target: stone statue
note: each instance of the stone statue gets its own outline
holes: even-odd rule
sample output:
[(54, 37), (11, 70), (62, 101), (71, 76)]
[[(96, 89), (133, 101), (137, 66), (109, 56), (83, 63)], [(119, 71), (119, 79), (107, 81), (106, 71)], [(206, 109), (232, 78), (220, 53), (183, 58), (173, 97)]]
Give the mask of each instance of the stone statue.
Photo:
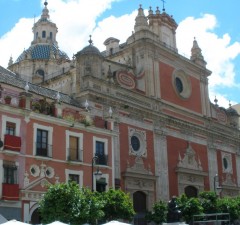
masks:
[(176, 198), (174, 195), (171, 200), (168, 202), (168, 206), (167, 221), (168, 223), (181, 222), (182, 214), (177, 204)]

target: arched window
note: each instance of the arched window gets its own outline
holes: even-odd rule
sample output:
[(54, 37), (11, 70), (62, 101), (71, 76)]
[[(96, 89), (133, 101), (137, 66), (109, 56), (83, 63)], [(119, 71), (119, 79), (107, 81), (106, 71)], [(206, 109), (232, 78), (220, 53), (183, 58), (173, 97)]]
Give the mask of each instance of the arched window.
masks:
[(190, 198), (191, 197), (197, 197), (198, 195), (198, 189), (193, 186), (189, 186), (185, 187), (185, 192), (186, 196)]
[(46, 38), (46, 31), (42, 31), (42, 38)]
[(52, 36), (53, 36), (51, 31), (50, 34), (50, 40), (52, 40)]
[(35, 37), (37, 41), (38, 38), (38, 33), (37, 31)]

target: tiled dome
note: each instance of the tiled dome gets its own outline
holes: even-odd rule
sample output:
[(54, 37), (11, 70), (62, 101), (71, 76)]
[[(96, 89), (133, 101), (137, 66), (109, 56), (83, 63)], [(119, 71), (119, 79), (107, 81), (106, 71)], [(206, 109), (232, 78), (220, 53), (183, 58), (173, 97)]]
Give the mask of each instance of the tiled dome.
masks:
[(17, 63), (25, 59), (29, 55), (32, 57), (29, 59), (50, 59), (51, 53), (52, 50), (52, 54), (55, 55), (59, 54), (59, 57), (62, 59), (69, 60), (69, 58), (66, 53), (60, 50), (53, 44), (36, 44), (38, 45), (33, 45), (31, 46), (26, 50), (17, 58), (16, 63)]

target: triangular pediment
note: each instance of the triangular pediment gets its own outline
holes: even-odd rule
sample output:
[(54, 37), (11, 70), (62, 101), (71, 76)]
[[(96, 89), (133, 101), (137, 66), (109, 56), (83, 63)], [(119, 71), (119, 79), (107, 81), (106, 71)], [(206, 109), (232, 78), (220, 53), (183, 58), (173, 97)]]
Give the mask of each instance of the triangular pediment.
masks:
[(43, 194), (47, 191), (47, 187), (52, 184), (47, 178), (43, 177), (44, 178), (39, 178), (33, 181), (26, 186), (21, 190), (21, 199), (24, 200), (34, 201), (38, 201), (42, 198)]
[(35, 180), (30, 183), (25, 187), (22, 190), (40, 191), (43, 192), (41, 191), (46, 191), (48, 186), (53, 184), (46, 178), (44, 176), (43, 178), (39, 178)]
[(142, 157), (137, 157), (135, 158), (135, 162), (132, 166), (128, 165), (130, 164), (128, 163), (126, 171), (128, 173), (134, 173), (139, 174), (152, 175), (152, 171), (151, 173), (150, 168), (148, 169), (145, 168), (144, 163)]

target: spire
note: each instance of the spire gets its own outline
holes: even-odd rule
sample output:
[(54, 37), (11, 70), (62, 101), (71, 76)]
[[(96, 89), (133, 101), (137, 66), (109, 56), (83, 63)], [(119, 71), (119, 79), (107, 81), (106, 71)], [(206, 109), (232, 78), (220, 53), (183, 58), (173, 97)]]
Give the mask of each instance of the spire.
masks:
[(194, 36), (193, 46), (191, 50), (191, 59), (190, 57), (191, 61), (192, 61), (202, 66), (206, 67), (206, 64), (208, 63), (206, 63), (202, 54), (202, 51), (200, 47), (199, 47), (195, 37)]
[(134, 28), (135, 32), (142, 30), (144, 30), (149, 29), (148, 25), (147, 18), (144, 14), (144, 12), (142, 8), (142, 5), (140, 5), (138, 10), (138, 14), (135, 20), (136, 21), (135, 24)]
[(47, 8), (47, 4), (48, 6), (47, 0), (45, 0), (44, 5), (45, 6), (43, 10), (42, 11), (41, 19), (45, 19), (48, 20), (49, 18), (49, 10)]
[(8, 63), (8, 67), (12, 65), (13, 64), (13, 60), (12, 56), (11, 56)]
[(165, 11), (165, 0), (161, 0), (163, 3), (163, 9), (162, 9), (164, 13)]

